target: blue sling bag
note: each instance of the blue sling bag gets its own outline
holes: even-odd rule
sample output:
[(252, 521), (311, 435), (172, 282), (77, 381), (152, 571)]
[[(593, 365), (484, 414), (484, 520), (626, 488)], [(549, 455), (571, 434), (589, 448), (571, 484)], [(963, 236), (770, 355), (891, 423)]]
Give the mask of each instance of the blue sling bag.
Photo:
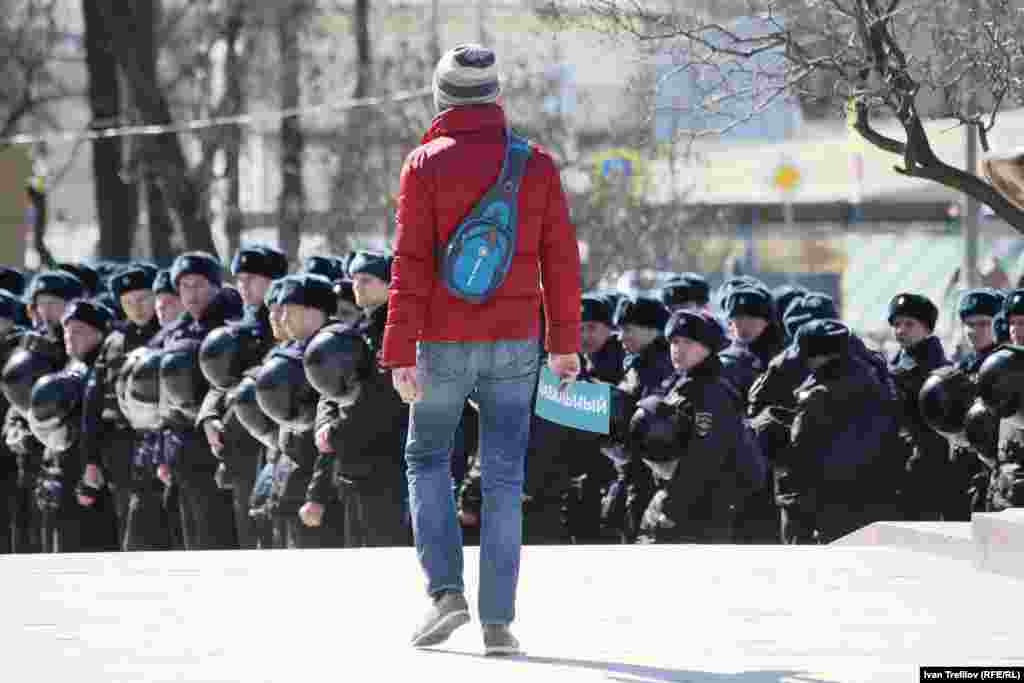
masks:
[(506, 148), (500, 176), (497, 181), (476, 204), (471, 211), (451, 233), (439, 256), (440, 275), (448, 291), (457, 298), (474, 303), (484, 303), (499, 288), (511, 267), (516, 248), (517, 197), (528, 159), (531, 153), (528, 141), (508, 130)]

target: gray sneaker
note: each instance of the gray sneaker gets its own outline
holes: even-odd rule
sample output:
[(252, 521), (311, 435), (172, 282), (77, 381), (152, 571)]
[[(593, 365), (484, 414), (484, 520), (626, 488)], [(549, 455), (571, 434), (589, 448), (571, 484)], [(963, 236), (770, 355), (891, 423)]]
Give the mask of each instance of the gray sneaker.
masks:
[(447, 640), (456, 629), (470, 621), (468, 605), (462, 592), (445, 592), (436, 597), (423, 623), (414, 634), (411, 641), (412, 646), (418, 648), (436, 646)]
[(522, 654), (519, 642), (512, 634), (507, 624), (485, 624), (483, 627), (483, 636), (486, 656), (505, 656), (518, 655)]

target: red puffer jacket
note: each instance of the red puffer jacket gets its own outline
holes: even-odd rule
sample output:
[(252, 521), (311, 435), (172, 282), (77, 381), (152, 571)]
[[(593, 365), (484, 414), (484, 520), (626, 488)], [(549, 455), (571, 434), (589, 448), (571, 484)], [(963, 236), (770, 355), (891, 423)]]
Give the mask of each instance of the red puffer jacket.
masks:
[(495, 104), (447, 109), (436, 117), (421, 144), (406, 160), (401, 177), (387, 324), (384, 335), (382, 364), (388, 367), (415, 366), (415, 341), (489, 341), (527, 338), (539, 335), (541, 295), (547, 320), (545, 346), (552, 353), (578, 352), (580, 313), (580, 265), (577, 241), (557, 169), (549, 153), (534, 144), (519, 193), (516, 253), (509, 273), (499, 289), (485, 304), (474, 304), (451, 296), (438, 277), (436, 255), (451, 233), (498, 178), (504, 154), (506, 121), (502, 108)]

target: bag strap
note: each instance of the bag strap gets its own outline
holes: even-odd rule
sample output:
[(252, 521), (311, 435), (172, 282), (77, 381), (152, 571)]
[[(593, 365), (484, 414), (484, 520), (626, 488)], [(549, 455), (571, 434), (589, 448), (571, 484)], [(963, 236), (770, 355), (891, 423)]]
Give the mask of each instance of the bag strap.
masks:
[(497, 182), (479, 199), (470, 212), (460, 223), (480, 217), (487, 205), (496, 199), (506, 199), (514, 207), (514, 201), (520, 187), (525, 171), (526, 164), (531, 152), (528, 140), (513, 133), (510, 127), (506, 129), (506, 143), (502, 166)]

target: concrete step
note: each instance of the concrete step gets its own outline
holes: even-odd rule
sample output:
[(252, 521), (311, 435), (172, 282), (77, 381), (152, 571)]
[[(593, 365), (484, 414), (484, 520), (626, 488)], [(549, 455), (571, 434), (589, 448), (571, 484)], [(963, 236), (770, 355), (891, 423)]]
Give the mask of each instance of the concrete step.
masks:
[(893, 547), (922, 552), (963, 561), (974, 561), (977, 552), (972, 539), (972, 526), (970, 522), (876, 522), (834, 541), (831, 546), (874, 546)]
[(972, 517), (972, 533), (975, 549), (975, 559), (977, 566), (981, 569), (1019, 578), (1024, 578), (1024, 508), (1011, 508), (997, 513), (975, 513)]
[(992, 608), (1020, 591), (1020, 580), (978, 570), (972, 563), (894, 548), (837, 545), (828, 547), (698, 546), (524, 547), (514, 630), (528, 655), (509, 659), (484, 658), (476, 605), (479, 557), (476, 547), (465, 550), (465, 578), (473, 621), (440, 647), (421, 652), (408, 647), (408, 639), (428, 605), (414, 549), (374, 549), (84, 554), (0, 557), (0, 637), (6, 681), (165, 682), (449, 681), (453, 680), (608, 683), (793, 683), (918, 681), (919, 666), (1024, 666), (1018, 611)]

